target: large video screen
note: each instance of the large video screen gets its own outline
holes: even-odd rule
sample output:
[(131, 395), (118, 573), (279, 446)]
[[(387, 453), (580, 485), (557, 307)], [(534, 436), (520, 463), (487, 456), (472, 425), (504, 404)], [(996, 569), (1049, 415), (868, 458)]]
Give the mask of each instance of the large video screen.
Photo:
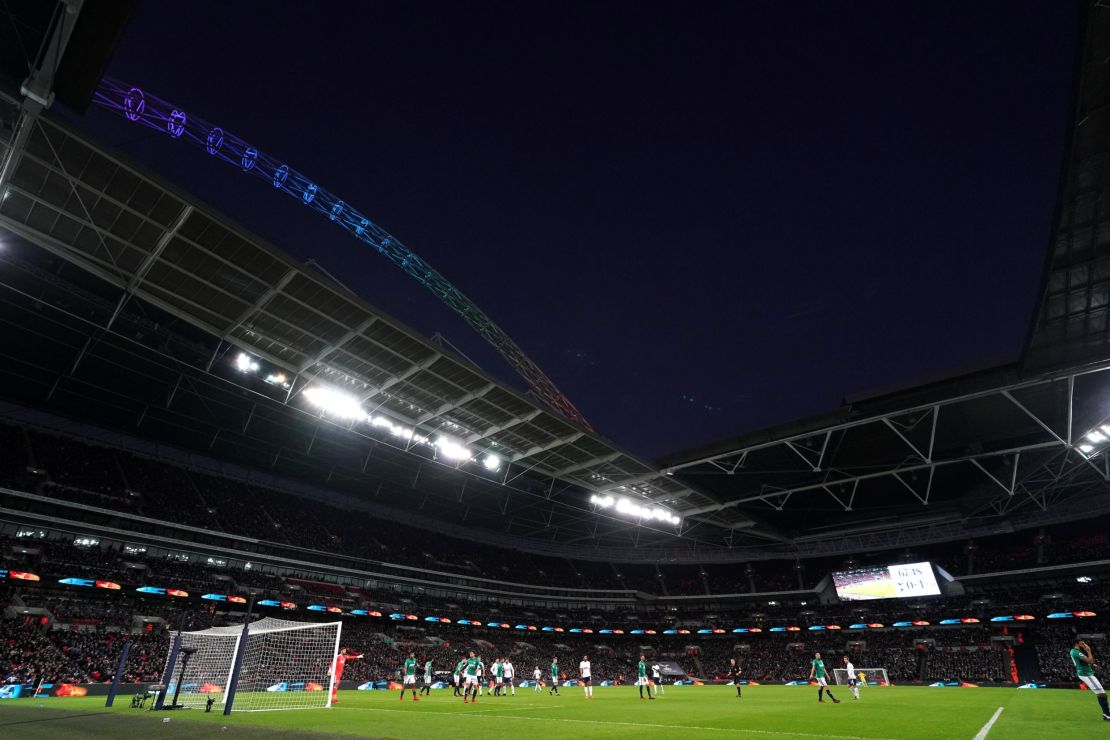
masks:
[(843, 601), (855, 601), (940, 595), (940, 591), (931, 562), (914, 563), (872, 567), (833, 572), (833, 579), (838, 597)]

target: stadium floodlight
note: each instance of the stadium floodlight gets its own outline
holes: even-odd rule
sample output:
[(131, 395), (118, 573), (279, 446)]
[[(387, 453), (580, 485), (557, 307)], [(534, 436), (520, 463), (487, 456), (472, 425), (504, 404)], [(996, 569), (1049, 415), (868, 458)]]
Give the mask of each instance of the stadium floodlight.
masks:
[(324, 414), (344, 419), (362, 421), (367, 418), (367, 414), (362, 408), (358, 400), (355, 396), (336, 389), (319, 386), (313, 386), (305, 389), (304, 394), (307, 401), (321, 410)]
[(387, 431), (393, 436), (403, 440), (421, 444), (431, 444), (431, 441), (425, 436), (415, 433), (414, 429), (398, 424), (386, 417), (378, 415), (368, 419), (368, 422), (373, 426)]
[(634, 517), (642, 520), (652, 520), (677, 525), (681, 522), (681, 518), (667, 510), (657, 506), (650, 507), (639, 504), (625, 497), (614, 497), (610, 495), (594, 495), (590, 497), (589, 502), (598, 508), (603, 509), (615, 508), (618, 513), (630, 517)]
[(600, 508), (609, 508), (616, 504), (614, 497), (607, 495), (603, 496), (591, 495), (590, 499), (590, 503)]
[(235, 365), (238, 370), (245, 373), (250, 372), (258, 372), (260, 365), (250, 355), (240, 352), (235, 359)]
[(487, 454), (483, 459), (483, 465), (485, 469), (491, 472), (495, 472), (499, 470), (501, 465), (501, 460), (497, 455), (491, 454)]
[(1099, 423), (1101, 424), (1095, 425), (1084, 434), (1080, 435), (1081, 439), (1076, 445), (1076, 449), (1086, 457), (1091, 458), (1110, 450), (1110, 423)]
[(463, 445), (449, 438), (441, 436), (435, 440), (434, 445), (440, 453), (446, 458), (452, 460), (464, 461), (472, 458), (472, 454), (470, 450)]
[(1079, 583), (1087, 584), (1093, 581), (1092, 577), (1088, 576), (1080, 576), (1075, 579)]
[(288, 387), (286, 376), (282, 373), (272, 373), (264, 379), (268, 384), (280, 386), (284, 388)]

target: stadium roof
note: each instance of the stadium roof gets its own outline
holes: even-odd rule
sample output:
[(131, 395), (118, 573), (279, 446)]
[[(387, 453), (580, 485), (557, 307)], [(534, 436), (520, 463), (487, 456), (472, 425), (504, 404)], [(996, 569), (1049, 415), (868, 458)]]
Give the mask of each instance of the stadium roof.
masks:
[[(113, 287), (117, 304), (105, 318), (86, 327), (87, 341), (69, 358), (70, 378), (83, 370), (85, 352), (115, 330), (120, 317), (141, 304), (193, 327), (202, 344), (212, 345), (210, 354), (196, 370), (219, 373), (241, 350), (257, 360), (268, 374), (288, 377), (287, 392), (269, 398), (284, 407), (304, 408), (305, 390), (322, 385), (355, 395), (365, 410), (430, 440), (443, 436), (478, 453), (494, 453), (502, 462), (499, 470), (477, 473), (505, 490), (523, 476), (547, 488), (542, 500), (521, 511), (497, 495), (500, 531), (524, 525), (532, 537), (584, 536), (597, 543), (620, 531), (625, 545), (651, 535), (663, 541), (686, 535), (694, 524), (728, 531), (753, 528), (755, 522), (736, 511), (703, 514), (676, 529), (664, 524), (646, 532), (622, 516), (594, 515), (588, 500), (590, 493), (623, 495), (642, 504), (667, 508), (681, 516), (685, 510), (708, 511), (717, 501), (491, 377), (465, 359), (423, 337), (319, 271), (292, 261), (280, 250), (141, 167), (99, 145), (52, 114), (36, 117), (3, 187), (0, 225)], [(411, 475), (431, 461), (408, 437), (395, 445), (413, 456)], [(19, 100), (7, 95), (0, 99), (4, 121), (17, 121)], [(42, 256), (23, 250), (28, 270), (42, 264)], [(162, 394), (172, 397), (173, 378), (166, 377)], [(464, 470), (469, 466), (440, 458), (439, 463)], [(12, 127), (0, 131), (0, 141), (8, 142)], [(462, 512), (444, 510), (452, 519)]]
[[(1090, 5), (1072, 139), (1041, 307), (1022, 363), (892, 394), (856, 400), (829, 414), (668, 457), (657, 465), (641, 459), (533, 401), (351, 293), (325, 274), (295, 262), (233, 221), (48, 113), (36, 118), (1, 191), (0, 225), (23, 239), (0, 254), (2, 303), (0, 393), (11, 399), (211, 454), (393, 506), (398, 518), (428, 525), (474, 523), (493, 541), (587, 557), (709, 559), (861, 550), (948, 539), (1082, 516), (1106, 506), (1107, 454), (1085, 438), (1110, 420), (1106, 313), (1110, 282), (1103, 252), (1102, 164), (1110, 136), (1110, 10)], [(388, 427), (324, 418), (306, 402), (305, 390), (321, 383), (357, 395), (364, 409), (418, 435), (397, 437)], [(681, 528), (637, 524), (589, 505), (589, 494), (611, 492), (670, 509), (685, 518)], [(413, 439), (441, 435), (502, 461), (499, 470), (450, 459)], [(18, 119), (19, 99), (0, 97), (0, 144), (6, 148)], [(242, 374), (234, 365), (240, 350), (255, 358), (260, 370)]]
[(1024, 352), (1014, 364), (880, 396), (852, 400), (833, 413), (665, 457), (663, 463), (683, 481), (710, 490), (725, 506), (757, 514), (791, 531), (796, 545), (840, 537), (859, 549), (968, 535), (995, 526), (998, 530), (1084, 516), (1106, 509), (1110, 466), (1102, 449), (1110, 413), (1110, 252), (1105, 248), (1110, 220), (1105, 183), (1110, 130), (1110, 7), (1088, 2), (1077, 59), (1070, 132), (1041, 297)]

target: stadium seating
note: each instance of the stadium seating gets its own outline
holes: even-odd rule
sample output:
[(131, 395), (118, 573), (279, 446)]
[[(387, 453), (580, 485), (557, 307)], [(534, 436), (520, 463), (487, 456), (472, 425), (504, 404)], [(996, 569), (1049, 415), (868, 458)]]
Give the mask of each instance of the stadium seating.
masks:
[[(689, 595), (782, 592), (814, 587), (829, 571), (845, 567), (845, 559), (816, 559), (798, 565), (792, 561), (758, 561), (741, 565), (666, 565), (612, 564), (534, 556), (436, 535), (393, 522), (379, 522), (362, 512), (358, 514), (316, 501), (309, 505), (290, 494), (70, 439), (0, 424), (0, 441), (9, 452), (0, 466), (0, 486), (32, 492), (75, 503), (105, 508), (215, 531), (262, 539), (317, 551), (509, 581), (580, 588), (629, 589), (660, 595)], [(951, 545), (923, 549), (912, 557), (937, 562), (955, 576), (1102, 558), (1110, 542), (1101, 522), (1041, 532), (1030, 532), (962, 544), (955, 554)], [(875, 553), (858, 564), (891, 561), (909, 553)]]

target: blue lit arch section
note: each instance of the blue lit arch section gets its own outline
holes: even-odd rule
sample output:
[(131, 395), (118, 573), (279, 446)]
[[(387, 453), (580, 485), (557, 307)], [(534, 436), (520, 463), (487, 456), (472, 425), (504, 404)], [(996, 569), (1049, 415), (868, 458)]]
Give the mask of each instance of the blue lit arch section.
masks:
[(142, 116), (145, 110), (145, 97), (143, 92), (138, 88), (132, 88), (123, 96), (123, 112), (125, 117), (131, 121), (138, 121)]
[(258, 154), (258, 150), (253, 147), (247, 147), (243, 153), (241, 160), (241, 166), (244, 171), (248, 171), (252, 169), (257, 162)]
[(370, 246), (433, 293), (450, 307), (497, 350), (530, 387), (534, 394), (557, 412), (591, 432), (592, 426), (544, 373), (496, 323), (433, 267), (381, 227), (311, 179), (231, 133), (131, 85), (107, 77), (102, 80), (93, 100), (96, 105), (120, 114), (128, 121), (151, 128), (172, 138), (188, 141), (239, 170), (263, 180), (340, 226), (361, 242)]
[(166, 124), (166, 128), (169, 134), (174, 138), (180, 138), (184, 132), (187, 122), (187, 113), (174, 109), (169, 116)]
[(221, 128), (215, 127), (210, 130), (206, 138), (206, 150), (210, 155), (214, 155), (218, 153), (224, 144), (225, 135)]

